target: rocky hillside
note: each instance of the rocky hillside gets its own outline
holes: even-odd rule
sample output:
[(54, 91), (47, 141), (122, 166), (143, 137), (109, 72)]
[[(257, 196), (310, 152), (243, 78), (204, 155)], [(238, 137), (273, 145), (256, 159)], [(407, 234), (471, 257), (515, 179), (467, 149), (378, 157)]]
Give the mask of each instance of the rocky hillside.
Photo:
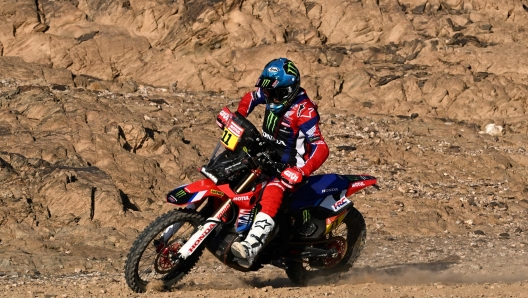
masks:
[[(379, 177), (381, 190), (362, 192), (354, 199), (359, 210), (364, 213), (371, 235), (415, 236), (522, 235), (526, 229), (528, 150), (526, 146), (527, 123), (528, 35), (528, 8), (522, 0), (487, 0), (281, 1), (234, 0), (216, 1), (99, 1), (95, 0), (61, 1), (0, 0), (0, 211), (0, 272), (26, 272), (121, 271), (123, 257), (138, 231), (159, 214), (171, 207), (164, 203), (164, 193), (201, 176), (195, 170), (207, 160), (220, 134), (213, 122), (218, 111), (225, 105), (234, 110), (240, 96), (252, 87), (265, 63), (281, 55), (290, 58), (300, 67), (303, 85), (320, 107), (323, 132), (331, 148), (331, 157), (319, 172), (366, 173)], [(251, 118), (256, 124), (262, 120), (262, 110), (257, 110)]]
[[(239, 95), (251, 89), (264, 63), (278, 56), (285, 56), (297, 63), (301, 70), (303, 82), (313, 98), (321, 101), (321, 107), (333, 107), (351, 112), (361, 111), (384, 114), (417, 112), (422, 115), (469, 120), (507, 119), (524, 116), (528, 66), (524, 60), (527, 49), (528, 6), (518, 0), (468, 0), (302, 1), (244, 1), (240, 0), (220, 1), (86, 1), (18, 1), (2, 0), (0, 7), (0, 34), (1, 76), (37, 83), (59, 84), (99, 91), (133, 92), (142, 84), (165, 88), (171, 91), (213, 91)], [(40, 65), (24, 65), (23, 61)]]

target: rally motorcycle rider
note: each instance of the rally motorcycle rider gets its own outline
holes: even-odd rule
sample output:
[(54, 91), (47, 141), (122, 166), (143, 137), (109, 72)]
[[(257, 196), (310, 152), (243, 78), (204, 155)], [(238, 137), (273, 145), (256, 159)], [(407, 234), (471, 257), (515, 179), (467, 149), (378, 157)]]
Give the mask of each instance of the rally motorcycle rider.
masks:
[(280, 177), (274, 178), (264, 189), (260, 203), (261, 207), (245, 240), (233, 243), (231, 250), (236, 257), (247, 260), (250, 265), (263, 246), (269, 234), (275, 226), (274, 218), (282, 202), (285, 191), (292, 191), (302, 180), (320, 167), (329, 155), (329, 149), (323, 138), (319, 126), (319, 115), (317, 111), (317, 106), (307, 95), (305, 90), (300, 87), (300, 72), (293, 62), (285, 58), (279, 58), (271, 61), (266, 65), (255, 86), (256, 90), (246, 93), (239, 103), (237, 111), (246, 118), (258, 104), (266, 104), (265, 115), (263, 125), (263, 136), (271, 143), (281, 162), (288, 165), (282, 172)]

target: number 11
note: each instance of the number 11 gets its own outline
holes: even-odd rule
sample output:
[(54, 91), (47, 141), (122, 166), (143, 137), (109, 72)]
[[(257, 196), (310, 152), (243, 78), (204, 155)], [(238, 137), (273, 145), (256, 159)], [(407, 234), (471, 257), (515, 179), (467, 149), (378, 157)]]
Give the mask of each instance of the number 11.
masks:
[(229, 146), (229, 140), (230, 140), (232, 136), (231, 132), (230, 134), (227, 130), (224, 130), (224, 133), (221, 139), (221, 141), (225, 144)]

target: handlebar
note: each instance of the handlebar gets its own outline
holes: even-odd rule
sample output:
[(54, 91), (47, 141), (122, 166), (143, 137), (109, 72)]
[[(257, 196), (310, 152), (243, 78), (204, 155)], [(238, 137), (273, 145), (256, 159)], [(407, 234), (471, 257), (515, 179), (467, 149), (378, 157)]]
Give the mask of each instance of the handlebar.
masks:
[(278, 175), (282, 174), (281, 173), (288, 165), (285, 164), (280, 162), (276, 162), (271, 159), (270, 155), (266, 152), (262, 152), (258, 154), (257, 155), (258, 159), (264, 170), (273, 176)]
[[(253, 159), (248, 155), (249, 159), (244, 159), (239, 161), (229, 166), (224, 169), (224, 173), (228, 175), (237, 171), (247, 169), (254, 169), (259, 167), (267, 174), (271, 176), (276, 176), (281, 174), (284, 169), (289, 166), (280, 162), (276, 162), (272, 160), (269, 153), (267, 151), (258, 153)], [(250, 163), (250, 160), (255, 161)]]

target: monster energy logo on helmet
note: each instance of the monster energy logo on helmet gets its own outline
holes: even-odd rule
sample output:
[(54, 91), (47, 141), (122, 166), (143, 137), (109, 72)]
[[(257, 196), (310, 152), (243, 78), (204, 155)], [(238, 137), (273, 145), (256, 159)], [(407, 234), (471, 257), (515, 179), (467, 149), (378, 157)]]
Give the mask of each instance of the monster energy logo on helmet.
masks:
[(180, 198), (182, 197), (187, 193), (183, 190), (180, 190), (179, 192), (175, 194), (176, 196), (176, 198)]
[(285, 71), (286, 73), (294, 76), (298, 76), (299, 72), (297, 68), (292, 61), (288, 61), (285, 65)]
[(269, 79), (263, 79), (261, 86), (262, 87), (266, 87), (270, 84), (271, 80)]
[(278, 117), (273, 113), (269, 113), (267, 119), (266, 124), (266, 128), (267, 126), (268, 131), (273, 131), (277, 123)]

